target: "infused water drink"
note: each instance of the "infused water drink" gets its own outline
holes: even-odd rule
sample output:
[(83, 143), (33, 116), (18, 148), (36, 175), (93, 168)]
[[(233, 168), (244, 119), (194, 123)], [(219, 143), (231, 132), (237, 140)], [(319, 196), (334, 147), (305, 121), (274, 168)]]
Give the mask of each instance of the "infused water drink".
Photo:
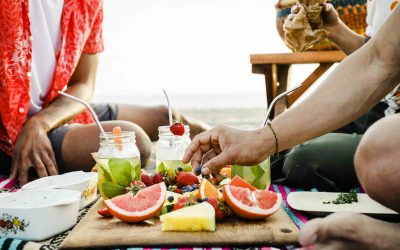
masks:
[(270, 167), (270, 160), (268, 157), (266, 160), (259, 164), (252, 166), (246, 166), (232, 165), (232, 179), (235, 175), (239, 175), (241, 177), (249, 183), (258, 189), (265, 189), (269, 188), (271, 182)]
[(96, 160), (98, 172), (98, 186), (100, 193), (104, 199), (109, 199), (125, 193), (133, 180), (140, 180), (141, 172), (140, 154), (135, 142), (135, 136), (134, 132), (121, 132), (120, 134), (110, 133), (106, 133), (107, 139), (100, 135), (100, 148), (98, 152), (93, 154), (94, 159)]
[(156, 170), (157, 172), (174, 179), (174, 178), (179, 167), (182, 167), (182, 170), (188, 172), (192, 171), (192, 168), (190, 164), (183, 164), (182, 160), (186, 149), (190, 143), (189, 131), (189, 127), (185, 125), (185, 131), (183, 135), (174, 135), (170, 130), (170, 126), (160, 126), (158, 130), (159, 130), (159, 139), (156, 146)]

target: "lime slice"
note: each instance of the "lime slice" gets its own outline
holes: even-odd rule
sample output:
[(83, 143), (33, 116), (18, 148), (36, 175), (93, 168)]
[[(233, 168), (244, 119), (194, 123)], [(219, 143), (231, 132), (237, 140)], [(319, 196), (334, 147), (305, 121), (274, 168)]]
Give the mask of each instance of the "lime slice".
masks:
[(113, 158), (109, 160), (109, 168), (114, 182), (124, 187), (129, 186), (132, 181), (131, 165), (129, 161), (124, 159), (117, 158)]

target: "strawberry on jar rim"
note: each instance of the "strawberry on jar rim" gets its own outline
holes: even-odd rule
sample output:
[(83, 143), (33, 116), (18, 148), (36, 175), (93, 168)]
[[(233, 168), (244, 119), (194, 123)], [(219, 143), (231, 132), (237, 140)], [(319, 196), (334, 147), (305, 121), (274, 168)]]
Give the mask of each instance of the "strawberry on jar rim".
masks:
[(178, 122), (174, 123), (174, 124), (170, 126), (170, 130), (172, 133), (173, 134), (178, 136), (182, 136), (185, 132), (185, 128), (183, 124), (179, 122)]

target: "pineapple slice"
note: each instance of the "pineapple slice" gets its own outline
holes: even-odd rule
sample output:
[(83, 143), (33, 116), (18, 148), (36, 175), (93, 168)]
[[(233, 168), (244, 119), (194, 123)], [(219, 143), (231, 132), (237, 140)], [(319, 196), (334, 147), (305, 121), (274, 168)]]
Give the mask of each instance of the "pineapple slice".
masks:
[(162, 231), (216, 231), (215, 212), (213, 206), (206, 202), (204, 202), (199, 204), (183, 208), (160, 216), (160, 219), (162, 223)]

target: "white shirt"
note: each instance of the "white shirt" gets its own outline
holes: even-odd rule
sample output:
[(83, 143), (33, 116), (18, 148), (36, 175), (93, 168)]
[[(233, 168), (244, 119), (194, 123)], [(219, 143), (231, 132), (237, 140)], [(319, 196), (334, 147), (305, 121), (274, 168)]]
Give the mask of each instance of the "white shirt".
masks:
[(64, 4), (64, 0), (29, 0), (29, 9), (30, 27), (32, 35), (32, 57), (31, 72), (30, 95), (30, 105), (28, 113), (28, 117), (30, 117), (41, 110), (45, 98), (51, 86), (56, 65), (56, 60), (61, 48), (61, 17)]
[[(391, 13), (390, 7), (394, 0), (368, 0), (367, 7), (367, 19), (366, 17), (367, 24), (366, 35), (372, 37), (376, 35), (380, 28), (384, 23)], [(399, 86), (397, 86), (391, 93), (384, 97), (385, 98), (381, 101), (386, 103), (389, 107), (385, 111), (386, 116), (394, 114), (400, 108), (397, 102), (398, 97), (394, 96), (399, 90)]]

